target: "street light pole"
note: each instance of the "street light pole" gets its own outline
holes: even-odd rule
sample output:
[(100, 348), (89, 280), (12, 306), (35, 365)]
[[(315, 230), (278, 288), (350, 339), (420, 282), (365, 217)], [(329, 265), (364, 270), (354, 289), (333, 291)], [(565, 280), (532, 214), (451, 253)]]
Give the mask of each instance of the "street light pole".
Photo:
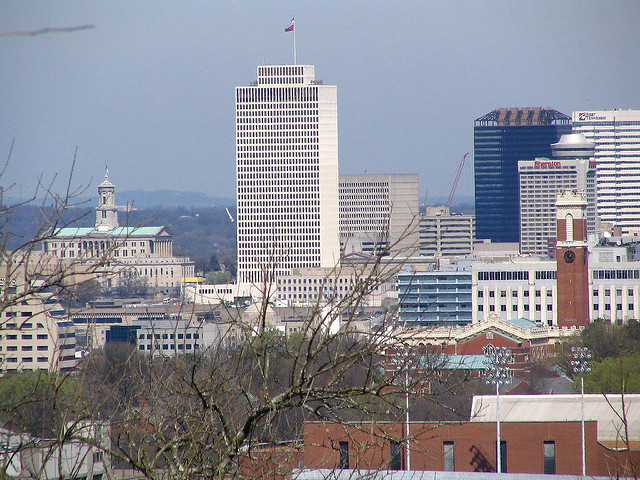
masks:
[(511, 383), (512, 377), (512, 370), (504, 365), (513, 363), (513, 358), (512, 351), (505, 347), (495, 347), (490, 344), (482, 348), (486, 358), (485, 363), (485, 375), (487, 384), (496, 384), (496, 434), (497, 438), (496, 447), (496, 453), (497, 473), (501, 473), (502, 468), (501, 459), (501, 442), (499, 388), (500, 384), (507, 384)]
[(396, 350), (395, 355), (391, 360), (397, 369), (404, 368), (405, 412), (404, 424), (405, 447), (406, 469), (407, 471), (411, 470), (410, 445), (410, 417), (409, 408), (410, 404), (409, 391), (409, 360), (408, 349)]
[(587, 373), (591, 371), (591, 367), (589, 361), (591, 358), (591, 354), (587, 347), (573, 347), (571, 348), (573, 359), (572, 363), (574, 372), (580, 374), (581, 392), (581, 442), (582, 464), (582, 476), (586, 476), (586, 459), (585, 436), (584, 411), (584, 373)]
[(406, 450), (407, 467), (406, 470), (409, 471), (411, 470), (410, 447), (410, 440), (409, 407), (409, 370), (405, 367), (405, 418)]

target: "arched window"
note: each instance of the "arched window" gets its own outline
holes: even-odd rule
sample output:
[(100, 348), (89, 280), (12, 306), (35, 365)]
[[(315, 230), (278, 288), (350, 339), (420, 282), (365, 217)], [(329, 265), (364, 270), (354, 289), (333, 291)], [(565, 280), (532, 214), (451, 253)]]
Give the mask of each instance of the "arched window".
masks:
[(574, 239), (573, 224), (573, 217), (571, 214), (567, 214), (565, 218), (566, 222), (565, 228), (566, 234), (566, 241), (573, 241)]

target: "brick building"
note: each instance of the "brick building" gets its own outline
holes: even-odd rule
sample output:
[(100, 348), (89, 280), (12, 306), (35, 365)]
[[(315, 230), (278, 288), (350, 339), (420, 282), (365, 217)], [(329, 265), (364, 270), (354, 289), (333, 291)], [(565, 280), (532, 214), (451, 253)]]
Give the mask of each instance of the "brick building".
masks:
[[(433, 422), (413, 421), (409, 423), (409, 435), (406, 434), (406, 424), (397, 422), (364, 422), (342, 423), (308, 422), (304, 428), (304, 463), (306, 469), (411, 470), (426, 471), (493, 472), (496, 468), (496, 413), (495, 396), (475, 396), (469, 422)], [(580, 475), (582, 470), (580, 404), (580, 395), (508, 395), (501, 398), (501, 460), (503, 472), (519, 473)], [(601, 395), (589, 395), (585, 397), (585, 436), (586, 472), (588, 476), (631, 476), (640, 464), (640, 395), (627, 394), (624, 399), (626, 426), (621, 420), (621, 395), (611, 395), (606, 399)], [(406, 438), (410, 438), (408, 459), (406, 453)]]
[[(349, 424), (310, 422), (304, 426), (304, 460), (306, 468), (342, 468), (372, 470), (415, 470), (481, 472), (495, 471), (496, 459), (495, 445), (496, 426), (494, 422), (458, 423), (410, 422), (410, 465), (407, 465), (404, 442), (404, 424), (388, 422)], [(503, 445), (503, 471), (517, 473), (539, 473), (580, 474), (580, 422), (522, 422), (502, 423), (501, 441)], [(596, 474), (598, 466), (598, 445), (596, 439), (596, 422), (586, 422), (587, 474)]]

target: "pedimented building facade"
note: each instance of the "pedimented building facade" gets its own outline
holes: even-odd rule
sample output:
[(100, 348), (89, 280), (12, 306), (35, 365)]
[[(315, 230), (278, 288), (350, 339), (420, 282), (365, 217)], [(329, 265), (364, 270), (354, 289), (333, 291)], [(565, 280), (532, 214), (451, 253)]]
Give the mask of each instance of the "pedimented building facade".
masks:
[(135, 282), (151, 289), (157, 293), (170, 294), (178, 294), (183, 277), (193, 276), (195, 272), (195, 265), (189, 258), (173, 256), (173, 234), (166, 226), (118, 226), (118, 208), (115, 203), (115, 187), (108, 179), (108, 170), (103, 181), (98, 187), (99, 204), (96, 210), (95, 227), (67, 227), (56, 230), (43, 244), (44, 253), (55, 257), (59, 262), (71, 265), (80, 271), (88, 271), (97, 275), (103, 285), (108, 288), (125, 287)]

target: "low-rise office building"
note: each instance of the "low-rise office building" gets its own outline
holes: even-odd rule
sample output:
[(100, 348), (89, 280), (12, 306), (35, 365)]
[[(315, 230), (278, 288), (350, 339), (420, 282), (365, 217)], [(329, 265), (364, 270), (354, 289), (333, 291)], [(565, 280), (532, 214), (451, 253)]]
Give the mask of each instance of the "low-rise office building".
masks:
[(0, 374), (12, 372), (44, 370), (54, 372), (70, 372), (77, 366), (75, 329), (64, 309), (43, 284), (33, 286), (26, 282), (23, 274), (24, 270), (23, 265), (9, 271), (14, 275), (11, 279), (3, 268), (0, 274), (0, 296), (4, 299), (0, 322)]
[[(558, 326), (558, 294), (557, 261), (525, 256), (514, 257), (507, 261), (492, 261), (486, 258), (442, 266), (441, 270), (421, 272), (406, 268), (398, 275), (399, 318), (405, 325), (461, 325), (486, 321), (494, 314), (504, 321), (517, 318), (524, 318), (540, 325)], [(633, 256), (625, 246), (600, 246), (590, 245), (588, 265), (589, 316), (591, 321), (600, 318), (616, 323), (624, 323), (631, 319), (640, 319), (640, 262), (632, 260)], [(457, 268), (463, 272), (451, 271)]]
[(342, 254), (364, 253), (369, 254), (387, 254), (409, 256), (417, 254), (419, 238), (418, 231), (419, 214), (418, 195), (419, 182), (417, 174), (355, 174), (351, 175), (341, 174), (339, 178), (339, 230)]
[[(470, 418), (455, 422), (425, 422), (421, 421), (399, 422), (306, 422), (304, 428), (304, 465), (308, 469), (440, 471), (449, 472), (497, 472), (496, 411), (496, 396), (474, 396)], [(580, 475), (582, 471), (581, 454), (581, 395), (501, 395), (501, 414), (500, 455), (501, 473)], [(585, 400), (585, 470), (589, 477), (632, 477), (640, 459), (638, 428), (640, 420), (637, 395), (626, 395), (623, 404), (618, 394), (605, 399), (602, 395), (586, 395)], [(624, 404), (626, 413), (621, 413)]]
[(361, 298), (361, 306), (379, 307), (396, 298), (395, 285), (395, 275), (396, 267), (392, 265), (385, 266), (377, 264), (366, 266), (353, 265), (336, 268), (326, 268), (296, 269), (288, 275), (284, 275), (278, 278), (276, 299), (282, 304), (297, 306), (322, 305), (341, 302), (346, 298)]
[(219, 321), (223, 322), (228, 319), (230, 311), (221, 306), (200, 305), (176, 303), (159, 303), (155, 304), (141, 303), (127, 303), (117, 302), (113, 300), (104, 299), (92, 302), (85, 307), (70, 309), (69, 316), (75, 327), (78, 349), (87, 351), (103, 347), (107, 339), (107, 333), (112, 326), (129, 326), (136, 322), (167, 320), (204, 321)]
[(475, 232), (475, 215), (451, 214), (449, 207), (427, 207), (425, 213), (420, 216), (420, 224), (419, 231), (420, 255), (429, 256), (462, 256), (471, 254), (474, 248)]
[(224, 335), (222, 325), (214, 322), (203, 322), (199, 323), (180, 320), (156, 320), (152, 321), (137, 321), (129, 326), (112, 326), (107, 333), (107, 343), (120, 342), (132, 343), (136, 345), (137, 350), (152, 355), (170, 357), (181, 354), (196, 354), (201, 353), (208, 348), (218, 346), (222, 340)]
[(472, 274), (467, 264), (467, 268), (454, 269), (452, 265), (444, 271), (437, 271), (419, 272), (409, 267), (405, 268), (398, 276), (397, 284), (399, 303), (399, 321), (406, 325), (464, 325), (472, 322)]

